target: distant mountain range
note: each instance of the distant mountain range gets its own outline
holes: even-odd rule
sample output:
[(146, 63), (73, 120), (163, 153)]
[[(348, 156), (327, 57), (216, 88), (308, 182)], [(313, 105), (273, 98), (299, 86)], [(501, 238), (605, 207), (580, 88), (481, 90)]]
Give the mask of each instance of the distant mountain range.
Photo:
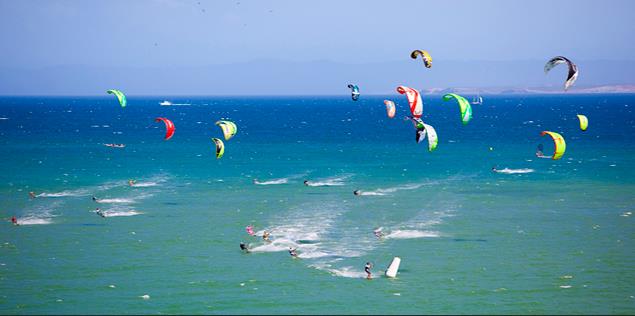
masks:
[[(413, 60), (407, 57), (403, 60), (390, 62), (362, 63), (357, 64), (326, 61), (296, 62), (262, 60), (222, 65), (190, 66), (164, 65), (156, 67), (65, 65), (29, 69), (6, 67), (0, 67), (0, 95), (103, 95), (107, 89), (117, 88), (129, 95), (154, 95), (158, 96), (183, 95), (341, 95), (349, 93), (348, 84), (353, 82), (359, 86), (361, 94), (394, 94), (397, 86), (405, 85), (431, 93), (441, 93), (447, 90), (466, 93), (564, 93), (563, 86), (567, 72), (567, 66), (559, 65), (546, 75), (543, 70), (546, 60), (510, 61), (466, 61), (434, 60), (432, 68), (425, 68), (420, 60)], [(629, 93), (634, 91), (635, 79), (635, 61), (589, 61), (581, 60), (576, 62), (580, 70), (579, 79), (567, 93)]]
[(520, 94), (582, 94), (605, 93), (635, 93), (635, 85), (603, 85), (605, 86), (583, 87), (573, 87), (566, 91), (561, 88), (547, 87), (519, 88), (436, 88), (422, 89), (422, 92), (429, 94), (443, 94), (447, 93), (468, 94)]

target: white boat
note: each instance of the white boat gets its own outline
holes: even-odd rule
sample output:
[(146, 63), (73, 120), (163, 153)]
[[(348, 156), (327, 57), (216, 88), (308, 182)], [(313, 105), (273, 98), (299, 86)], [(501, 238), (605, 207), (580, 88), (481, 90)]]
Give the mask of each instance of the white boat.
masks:
[(478, 96), (472, 99), (471, 104), (475, 105), (479, 105), (483, 103), (483, 99), (480, 95), (480, 94), (479, 92)]
[(169, 106), (174, 105), (169, 101), (165, 100), (159, 103), (162, 106)]

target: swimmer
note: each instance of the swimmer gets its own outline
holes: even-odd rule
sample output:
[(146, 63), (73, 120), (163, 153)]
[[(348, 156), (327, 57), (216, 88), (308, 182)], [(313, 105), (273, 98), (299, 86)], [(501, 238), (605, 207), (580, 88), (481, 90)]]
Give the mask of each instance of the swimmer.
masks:
[(369, 262), (367, 262), (365, 266), (364, 270), (367, 274), (367, 279), (370, 280), (372, 278), (370, 269), (372, 268), (372, 264)]
[(249, 253), (250, 251), (249, 249), (244, 242), (240, 242), (240, 249), (245, 253)]
[(298, 254), (297, 256), (296, 250), (295, 248), (289, 247), (289, 252), (292, 257), (297, 258)]

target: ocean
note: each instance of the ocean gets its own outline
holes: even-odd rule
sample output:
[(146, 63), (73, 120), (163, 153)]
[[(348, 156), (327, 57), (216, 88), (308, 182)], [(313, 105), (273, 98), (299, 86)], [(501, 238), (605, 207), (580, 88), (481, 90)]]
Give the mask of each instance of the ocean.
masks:
[[(127, 107), (121, 108), (114, 97), (0, 97), (0, 215), (5, 221), (0, 230), (0, 314), (635, 314), (635, 180), (635, 95), (484, 95), (484, 104), (473, 106), (473, 120), (463, 126), (457, 102), (444, 102), (440, 95), (424, 95), (423, 121), (435, 127), (440, 141), (436, 150), (429, 153), (426, 140), (417, 145), (405, 97), (396, 93), (389, 96), (362, 96), (355, 102), (348, 96), (238, 97), (172, 97), (173, 106), (159, 106), (163, 98), (129, 96)], [(558, 132), (566, 139), (567, 150), (561, 160), (536, 158), (536, 147), (541, 143), (549, 155), (555, 147), (543, 130)], [(212, 137), (224, 138), (216, 120), (229, 119), (239, 127), (235, 137), (225, 141), (225, 156), (216, 160)], [(383, 272), (396, 255), (402, 259), (397, 278), (383, 277)], [(156, 117), (170, 118), (177, 128), (173, 137), (165, 142), (165, 126)], [(382, 100), (391, 98), (397, 105), (397, 116), (389, 119)], [(580, 131), (576, 113), (589, 117), (588, 131)], [(365, 279), (365, 262), (372, 263), (372, 280)], [(272, 232), (270, 244), (258, 237), (264, 230)], [(251, 253), (241, 253), (239, 242), (248, 243)], [(256, 236), (247, 235), (245, 226), (253, 225)], [(290, 257), (288, 247), (297, 248), (298, 258)], [(125, 148), (106, 147), (108, 143), (125, 143)], [(379, 239), (372, 232), (380, 227), (385, 237)], [(10, 216), (16, 216), (21, 226), (10, 225)], [(94, 214), (97, 207), (106, 217)]]

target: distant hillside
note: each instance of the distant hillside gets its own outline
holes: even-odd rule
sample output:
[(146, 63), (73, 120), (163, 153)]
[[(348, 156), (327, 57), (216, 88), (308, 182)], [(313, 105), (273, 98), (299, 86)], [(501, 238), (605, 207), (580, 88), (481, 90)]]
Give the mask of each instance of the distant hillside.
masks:
[[(494, 93), (561, 93), (568, 68), (559, 65), (546, 75), (543, 70), (545, 60), (521, 61), (461, 61), (435, 60), (432, 69), (425, 68), (420, 61), (407, 59), (401, 61), (357, 64), (345, 64), (327, 61), (301, 62), (288, 62), (264, 60), (233, 64), (198, 67), (177, 67), (168, 65), (160, 68), (110, 67), (93, 67), (74, 65), (32, 69), (0, 68), (0, 95), (102, 95), (104, 91), (115, 87), (131, 95), (335, 95), (350, 93), (347, 86), (351, 82), (358, 85), (362, 94), (394, 94), (396, 86), (405, 85), (431, 92), (439, 93), (445, 89), (459, 92), (471, 87), (471, 92)], [(568, 93), (631, 92), (635, 83), (635, 61), (582, 61), (576, 61), (581, 72), (578, 80)]]
[(605, 86), (583, 87), (571, 87), (568, 91), (564, 91), (561, 87), (557, 88), (553, 87), (514, 88), (433, 88), (423, 89), (422, 91), (428, 94), (443, 94), (447, 93), (468, 94), (551, 94), (581, 94), (604, 93), (635, 93), (635, 85), (603, 85)]

